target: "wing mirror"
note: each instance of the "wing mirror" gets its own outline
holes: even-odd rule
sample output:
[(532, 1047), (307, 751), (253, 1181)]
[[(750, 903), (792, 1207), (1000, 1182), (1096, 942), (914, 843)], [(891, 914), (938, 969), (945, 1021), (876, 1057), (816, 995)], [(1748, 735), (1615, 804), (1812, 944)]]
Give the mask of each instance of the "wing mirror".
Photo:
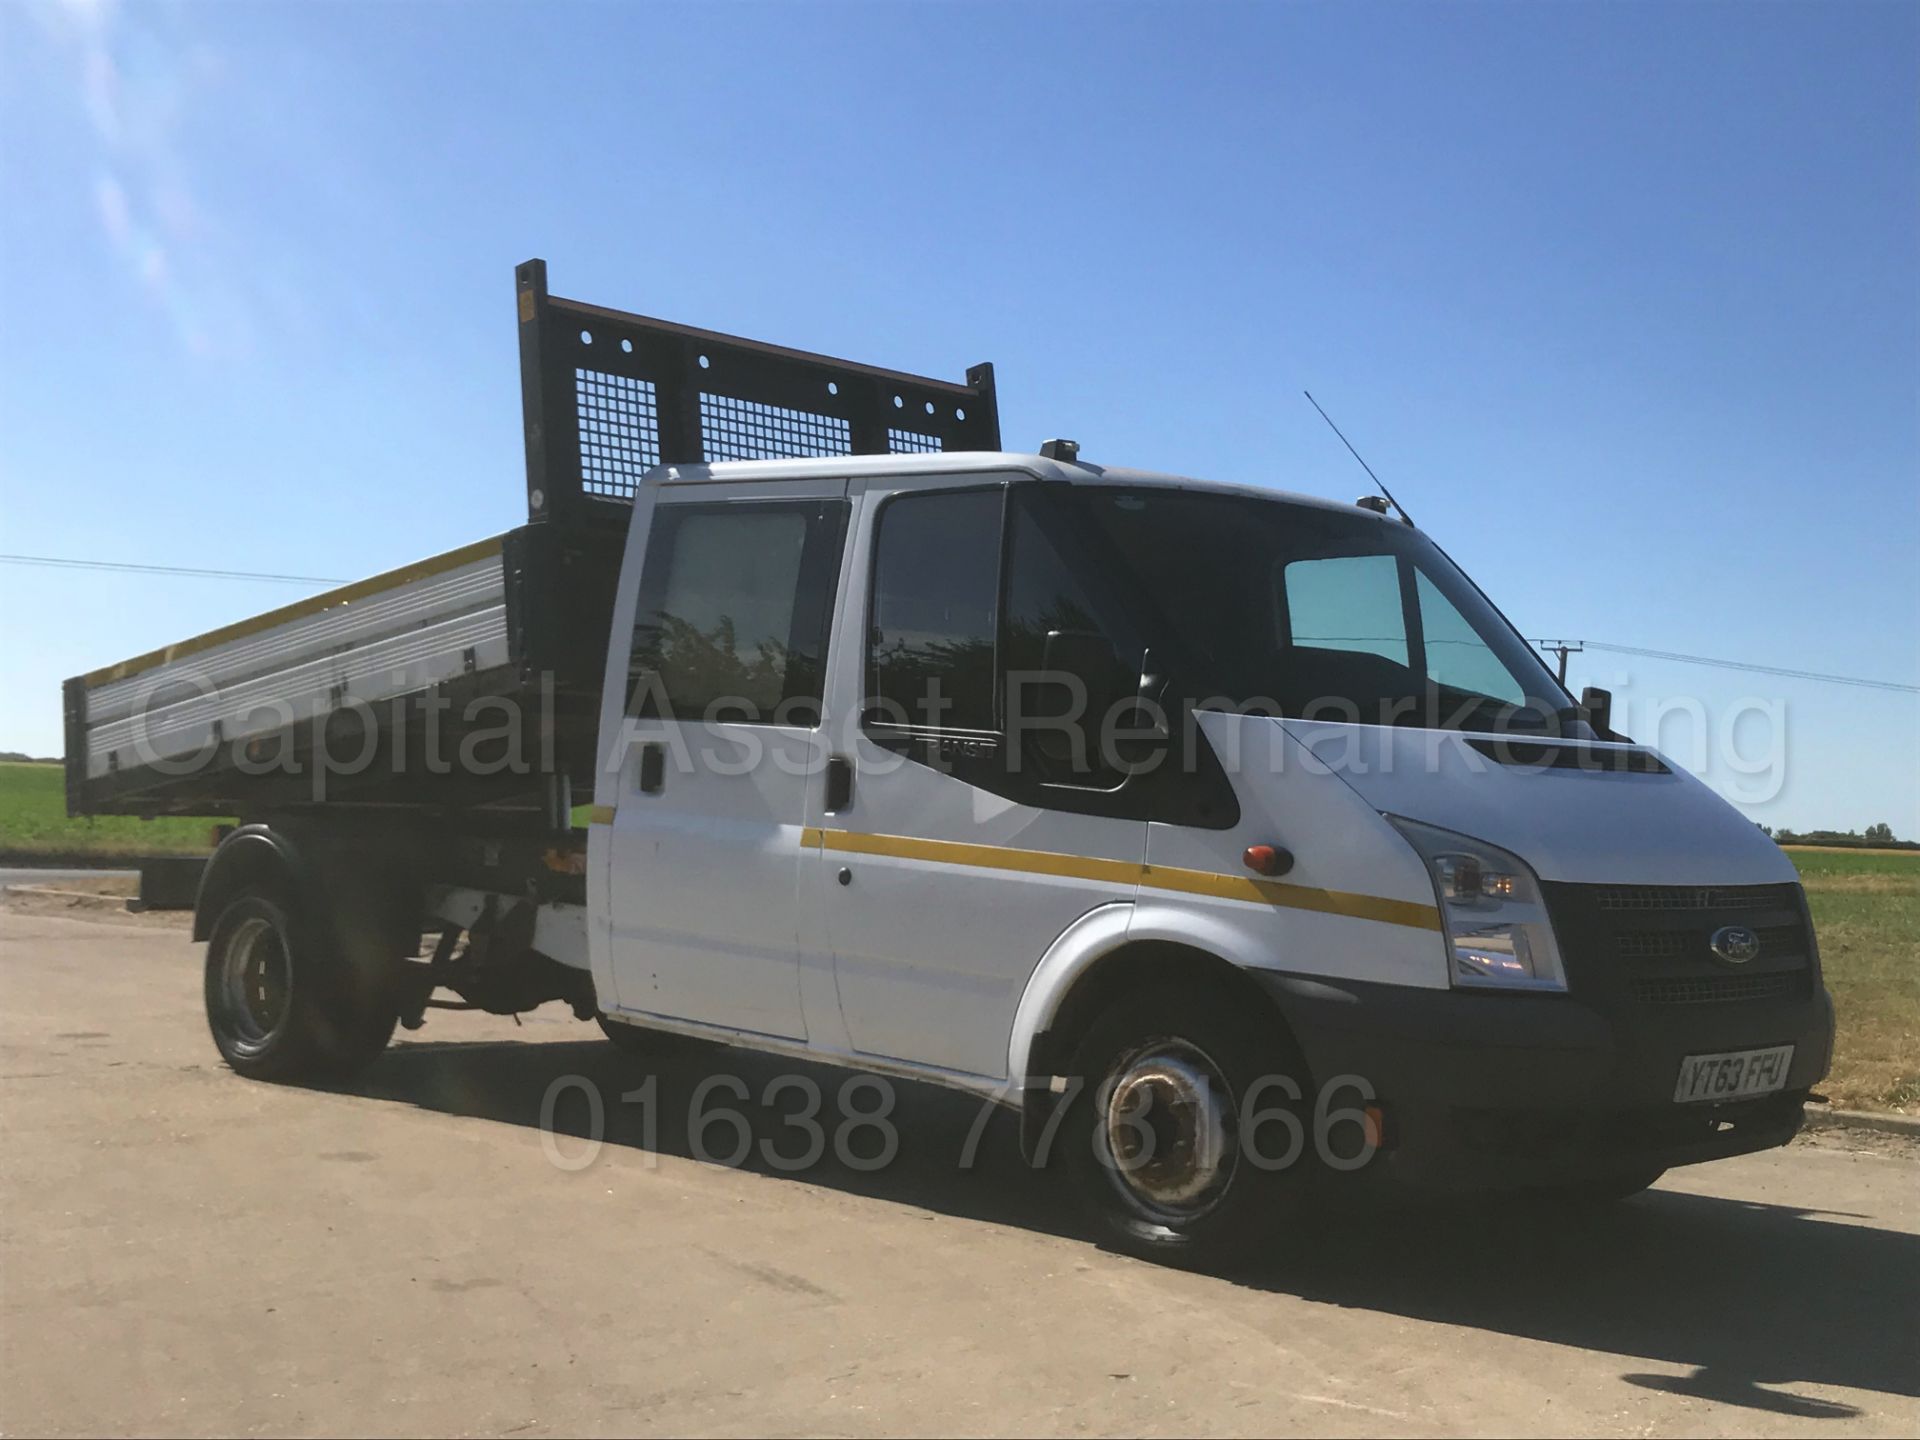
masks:
[(1579, 705), (1580, 715), (1601, 739), (1617, 741), (1626, 738), (1615, 733), (1611, 725), (1611, 691), (1597, 687), (1589, 686), (1583, 689)]

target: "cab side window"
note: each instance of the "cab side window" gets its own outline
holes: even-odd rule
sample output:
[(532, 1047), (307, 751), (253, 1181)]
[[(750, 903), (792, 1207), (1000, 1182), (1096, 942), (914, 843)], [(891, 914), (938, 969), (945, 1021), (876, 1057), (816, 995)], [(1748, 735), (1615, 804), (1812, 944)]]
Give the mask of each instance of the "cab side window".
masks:
[[(871, 740), (898, 754), (1021, 805), (1101, 816), (1225, 828), (1238, 819), (1231, 785), (1201, 738), (1192, 761), (1157, 762), (1167, 737), (1153, 738), (1138, 705), (1149, 641), (1113, 577), (1123, 570), (1103, 538), (1089, 532), (1084, 498), (1036, 483), (898, 494), (883, 501), (875, 518), (863, 728)], [(1106, 732), (1108, 716), (1117, 720), (1113, 746)]]
[(1379, 715), (1382, 707), (1406, 702), (1418, 693), (1413, 661), (1418, 651), (1409, 638), (1400, 560), (1392, 555), (1372, 553), (1285, 561), (1275, 600), (1287, 642), (1275, 678), (1283, 713), (1321, 719)]
[(868, 714), (871, 722), (929, 731), (995, 731), (1000, 711), (996, 691), (996, 646), (999, 623), (999, 570), (1004, 490), (990, 489), (903, 494), (886, 501), (877, 518), (868, 660)]
[(1409, 649), (1404, 617), (1398, 560), (1390, 554), (1298, 560), (1284, 566), (1285, 601), (1291, 624), (1291, 642), (1297, 648), (1377, 656), (1404, 668), (1409, 665)]
[(819, 722), (829, 617), (839, 570), (848, 506), (843, 500), (664, 504), (655, 511), (643, 566), (629, 665), (630, 712), (652, 718), (816, 726)]
[(1514, 705), (1526, 705), (1528, 698), (1517, 681), (1473, 627), (1424, 572), (1416, 569), (1416, 586), (1424, 641), (1427, 678), (1449, 689)]
[(1126, 779), (1108, 750), (1107, 727), (1138, 695), (1141, 647), (1126, 643), (1112, 600), (1097, 593), (1097, 566), (1076, 543), (1077, 508), (1031, 487), (1015, 495), (1008, 537), (1002, 693), (1009, 742), (1008, 763), (1041, 784), (1113, 789)]

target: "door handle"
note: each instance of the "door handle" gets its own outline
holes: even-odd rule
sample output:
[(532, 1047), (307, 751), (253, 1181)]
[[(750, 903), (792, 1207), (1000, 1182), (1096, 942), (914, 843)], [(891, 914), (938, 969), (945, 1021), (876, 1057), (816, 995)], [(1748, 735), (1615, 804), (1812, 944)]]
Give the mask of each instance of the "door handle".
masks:
[(658, 794), (664, 789), (664, 748), (661, 744), (650, 743), (640, 746), (638, 770), (638, 789), (644, 794)]
[(827, 813), (839, 813), (852, 808), (854, 773), (851, 760), (842, 756), (833, 756), (827, 759), (824, 808)]

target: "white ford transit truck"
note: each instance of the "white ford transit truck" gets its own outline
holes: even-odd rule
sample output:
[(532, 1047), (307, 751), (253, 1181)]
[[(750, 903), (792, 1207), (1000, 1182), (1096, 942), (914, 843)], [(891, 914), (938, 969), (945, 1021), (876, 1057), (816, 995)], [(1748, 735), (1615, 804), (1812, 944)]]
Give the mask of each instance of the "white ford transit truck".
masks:
[(1028, 1155), (1067, 1175), (1107, 1241), (1146, 1255), (1201, 1255), (1246, 1243), (1326, 1177), (1621, 1197), (1675, 1166), (1786, 1143), (1829, 1062), (1833, 1017), (1797, 872), (1771, 841), (1695, 778), (1612, 731), (1601, 691), (1574, 700), (1482, 592), (1423, 533), (1386, 508), (1117, 468), (1050, 441), (1038, 455), (1002, 451), (991, 367), (952, 384), (692, 329), (552, 296), (538, 260), (516, 272), (529, 511), (522, 528), (77, 678), (66, 685), (68, 796), (72, 812), (239, 816), (203, 871), (195, 920), (213, 1040), (235, 1071), (276, 1081), (353, 1071), (438, 1004), (516, 1013), (557, 999), (633, 1050), (670, 1031), (974, 1091), (1016, 1110)]

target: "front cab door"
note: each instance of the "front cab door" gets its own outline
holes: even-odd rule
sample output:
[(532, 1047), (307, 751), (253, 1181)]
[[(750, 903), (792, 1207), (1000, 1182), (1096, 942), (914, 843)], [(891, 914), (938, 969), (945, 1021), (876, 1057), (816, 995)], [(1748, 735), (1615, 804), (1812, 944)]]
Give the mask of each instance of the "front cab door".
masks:
[(1021, 717), (1056, 708), (1043, 678), (1072, 654), (1094, 690), (1112, 689), (1109, 667), (1137, 686), (1139, 664), (1097, 658), (1125, 650), (1109, 633), (1109, 607), (1079, 579), (1023, 499), (1035, 485), (958, 475), (931, 487), (869, 489), (861, 504), (856, 552), (868, 560), (866, 594), (849, 594), (839, 632), (828, 719), (849, 771), (823, 794), (808, 838), (817, 855), (841, 1013), (853, 1051), (979, 1076), (1004, 1077), (1014, 1014), (1033, 970), (1056, 937), (1095, 907), (1129, 903), (1137, 893), (1146, 840), (1146, 800), (1126, 777), (1079, 763), (1061, 736), (1021, 725)]

